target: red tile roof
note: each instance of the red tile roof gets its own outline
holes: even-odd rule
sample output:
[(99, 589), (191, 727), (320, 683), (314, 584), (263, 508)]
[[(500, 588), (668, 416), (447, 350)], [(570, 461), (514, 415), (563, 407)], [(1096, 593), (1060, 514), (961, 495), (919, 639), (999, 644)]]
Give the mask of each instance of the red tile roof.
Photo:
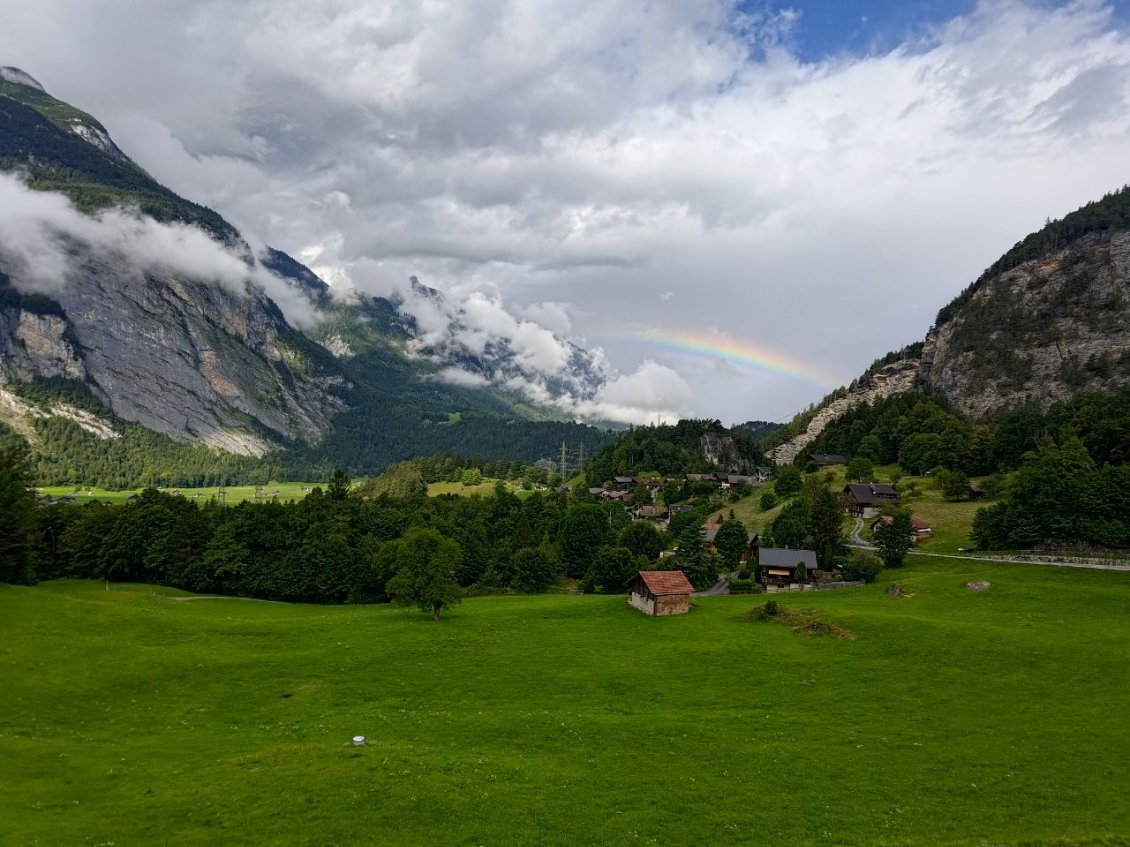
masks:
[(643, 571), (638, 574), (653, 596), (662, 596), (684, 594), (689, 594), (693, 592), (693, 588), (682, 571)]

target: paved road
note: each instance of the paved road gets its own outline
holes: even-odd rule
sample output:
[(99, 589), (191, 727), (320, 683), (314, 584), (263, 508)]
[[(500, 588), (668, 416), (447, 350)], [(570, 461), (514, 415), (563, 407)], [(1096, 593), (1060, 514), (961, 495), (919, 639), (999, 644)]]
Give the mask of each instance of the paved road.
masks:
[(853, 527), (849, 535), (849, 539), (851, 546), (867, 549), (876, 549), (875, 547), (864, 540), (860, 534), (864, 526), (864, 519), (861, 517), (857, 517)]
[(691, 594), (695, 597), (728, 595), (730, 591), (729, 583), (725, 575), (720, 575), (718, 580), (714, 585), (707, 589)]

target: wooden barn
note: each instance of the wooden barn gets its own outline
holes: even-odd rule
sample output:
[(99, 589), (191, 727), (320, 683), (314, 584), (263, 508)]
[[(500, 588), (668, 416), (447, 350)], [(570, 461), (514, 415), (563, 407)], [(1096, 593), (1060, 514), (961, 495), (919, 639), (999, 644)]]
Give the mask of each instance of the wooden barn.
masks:
[(690, 598), (693, 588), (682, 571), (642, 571), (637, 574), (629, 587), (628, 604), (650, 616), (662, 616), (688, 613), (690, 609)]

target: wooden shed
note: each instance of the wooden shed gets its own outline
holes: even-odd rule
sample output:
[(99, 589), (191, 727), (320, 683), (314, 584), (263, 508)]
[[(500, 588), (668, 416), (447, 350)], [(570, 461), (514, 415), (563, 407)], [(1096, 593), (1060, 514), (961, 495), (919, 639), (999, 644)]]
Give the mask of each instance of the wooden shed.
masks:
[(690, 596), (694, 589), (681, 570), (675, 571), (640, 571), (633, 580), (629, 589), (628, 604), (650, 616), (661, 616), (687, 613), (690, 609)]

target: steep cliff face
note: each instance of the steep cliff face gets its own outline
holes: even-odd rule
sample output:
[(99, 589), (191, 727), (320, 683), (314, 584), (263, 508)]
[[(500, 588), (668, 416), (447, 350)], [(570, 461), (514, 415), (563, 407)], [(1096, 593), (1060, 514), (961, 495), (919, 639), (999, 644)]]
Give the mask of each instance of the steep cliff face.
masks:
[(1062, 249), (1054, 250), (985, 279), (929, 333), (923, 350), (921, 382), (925, 389), (943, 396), (974, 419), (987, 419), (1004, 410), (1028, 403), (1045, 407), (1085, 390), (1112, 391), (1130, 385), (1130, 234), (1124, 230), (1088, 233)]
[[(331, 357), (291, 327), (275, 304), (251, 278), (257, 264), (235, 229), (212, 211), (183, 200), (154, 181), (123, 154), (96, 120), (47, 94), (36, 81), (14, 68), (0, 72), (0, 169), (19, 171), (28, 187), (61, 192), (75, 204), (69, 209), (57, 204), (38, 224), (37, 235), (52, 245), (67, 270), (53, 281), (34, 280), (34, 263), (0, 232), (0, 385), (58, 378), (82, 383), (117, 416), (178, 440), (196, 442), (239, 454), (260, 455), (279, 443), (316, 443), (329, 428), (332, 415), (344, 406), (336, 391), (346, 381)], [(208, 261), (182, 256), (180, 261), (139, 263), (128, 224), (106, 234), (109, 225), (97, 218), (78, 225), (77, 236), (65, 229), (86, 213), (121, 205), (131, 206), (147, 219), (164, 222), (172, 228), (137, 225), (136, 231), (166, 237), (170, 251), (195, 243)], [(258, 271), (291, 280), (296, 294), (314, 300), (319, 280), (284, 254), (271, 250)], [(25, 405), (9, 401), (6, 417), (11, 424)], [(51, 408), (31, 405), (28, 417), (48, 415)], [(226, 283), (214, 269), (217, 260), (228, 267)], [(150, 257), (166, 248), (155, 242), (145, 249)], [(186, 223), (200, 230), (186, 237)]]

